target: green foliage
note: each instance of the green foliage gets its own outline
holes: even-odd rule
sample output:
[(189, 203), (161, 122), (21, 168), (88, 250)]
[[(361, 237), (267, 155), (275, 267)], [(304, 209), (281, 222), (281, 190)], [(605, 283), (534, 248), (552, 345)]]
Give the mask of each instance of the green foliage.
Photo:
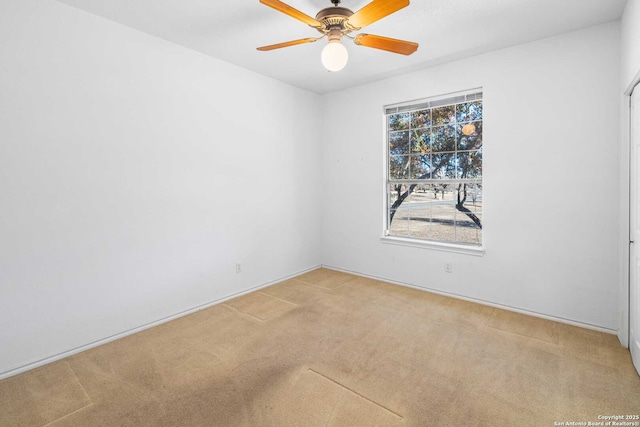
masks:
[[(474, 101), (405, 113), (388, 115), (389, 143), (389, 176), (390, 180), (405, 179), (429, 179), (482, 178), (482, 101)], [(473, 132), (467, 136), (462, 132), (466, 125), (472, 125)]]

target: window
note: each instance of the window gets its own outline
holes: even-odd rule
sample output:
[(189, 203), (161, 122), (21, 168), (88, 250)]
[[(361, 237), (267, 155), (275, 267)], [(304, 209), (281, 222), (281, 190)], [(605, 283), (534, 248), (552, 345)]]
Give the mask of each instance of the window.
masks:
[(386, 181), (386, 225), (385, 236), (397, 237), (418, 242), (433, 242), (474, 247), (482, 247), (482, 149), (483, 115), (482, 91), (476, 90), (442, 97), (426, 99), (410, 103), (385, 107), (387, 128), (386, 137), (387, 164)]

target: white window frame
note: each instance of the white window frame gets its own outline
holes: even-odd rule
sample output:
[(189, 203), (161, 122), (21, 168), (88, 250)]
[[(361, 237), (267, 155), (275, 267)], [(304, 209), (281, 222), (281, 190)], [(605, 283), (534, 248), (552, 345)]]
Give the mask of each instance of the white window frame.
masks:
[(427, 108), (431, 108), (476, 100), (484, 100), (482, 87), (470, 90), (396, 104), (386, 105), (383, 110), (384, 132), (383, 140), (384, 144), (384, 160), (383, 207), (383, 234), (380, 239), (384, 243), (413, 247), (432, 249), (448, 252), (460, 253), (481, 256), (485, 254), (485, 244), (484, 227), (481, 245), (458, 244), (451, 242), (433, 240), (416, 237), (410, 237), (389, 235), (388, 224), (388, 219), (390, 207), (388, 188), (390, 182), (410, 184), (414, 183), (427, 184), (478, 183), (483, 184), (482, 178), (477, 179), (427, 179), (419, 180), (415, 179), (397, 180), (391, 180), (389, 170), (390, 165), (389, 144), (389, 132), (388, 115), (395, 113), (409, 112)]

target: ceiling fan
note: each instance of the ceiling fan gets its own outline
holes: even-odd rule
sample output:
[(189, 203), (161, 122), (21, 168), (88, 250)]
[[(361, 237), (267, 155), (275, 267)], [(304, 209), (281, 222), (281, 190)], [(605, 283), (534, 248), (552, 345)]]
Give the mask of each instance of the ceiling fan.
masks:
[(305, 38), (256, 48), (260, 51), (267, 51), (302, 44), (314, 42), (323, 38), (328, 37), (328, 43), (323, 50), (321, 58), (324, 66), (330, 71), (339, 71), (346, 65), (348, 58), (348, 53), (345, 47), (341, 44), (343, 36), (353, 39), (356, 45), (379, 49), (408, 56), (418, 49), (417, 43), (369, 34), (359, 34), (354, 37), (348, 36), (349, 33), (355, 32), (409, 5), (410, 0), (373, 0), (355, 13), (347, 8), (338, 6), (341, 0), (331, 0), (333, 6), (322, 9), (313, 18), (278, 0), (260, 0), (260, 3), (264, 4), (290, 16), (308, 25), (323, 34), (320, 38)]

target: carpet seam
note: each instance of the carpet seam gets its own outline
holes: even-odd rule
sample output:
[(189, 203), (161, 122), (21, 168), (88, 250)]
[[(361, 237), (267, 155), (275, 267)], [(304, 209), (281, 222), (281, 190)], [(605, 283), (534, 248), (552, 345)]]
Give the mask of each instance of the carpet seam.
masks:
[(404, 420), (404, 417), (396, 412), (370, 399), (358, 392), (350, 388), (327, 376), (309, 367), (308, 370), (324, 378), (345, 389), (352, 393), (373, 404), (383, 409), (399, 418), (400, 420)]
[(91, 406), (95, 405), (95, 404), (92, 400), (92, 402), (74, 411), (63, 416), (44, 425), (41, 427), (47, 427), (52, 425), (60, 421), (77, 413), (78, 412), (83, 410)]
[(274, 296), (264, 292), (258, 291), (257, 293), (276, 299), (289, 304), (299, 307), (300, 305), (276, 296)]
[(248, 313), (242, 311), (232, 306), (228, 305), (225, 303), (222, 304), (225, 305), (230, 308), (236, 312), (250, 317), (262, 323), (265, 323), (266, 321), (259, 318)]
[(68, 361), (65, 361), (65, 363), (71, 371), (76, 381), (80, 387), (91, 404), (95, 403), (91, 397), (88, 393), (83, 385), (79, 379), (73, 368), (69, 363)]

